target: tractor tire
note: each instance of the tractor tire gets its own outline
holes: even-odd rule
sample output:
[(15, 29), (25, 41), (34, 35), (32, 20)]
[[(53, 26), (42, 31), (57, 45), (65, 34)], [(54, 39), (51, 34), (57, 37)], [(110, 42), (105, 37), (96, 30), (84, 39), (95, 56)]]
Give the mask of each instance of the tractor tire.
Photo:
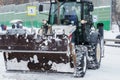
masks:
[(87, 67), (90, 69), (99, 69), (100, 67), (101, 59), (102, 55), (101, 57), (102, 54), (101, 43), (99, 38), (96, 43), (93, 47), (93, 55), (90, 57), (92, 57), (92, 61), (90, 61), (90, 66)]
[(76, 61), (74, 69), (75, 70), (74, 73), (74, 77), (84, 77), (85, 73), (86, 73), (87, 65), (87, 55), (86, 57), (87, 53), (87, 47), (81, 45), (77, 45), (76, 47), (75, 45), (76, 59), (75, 63)]

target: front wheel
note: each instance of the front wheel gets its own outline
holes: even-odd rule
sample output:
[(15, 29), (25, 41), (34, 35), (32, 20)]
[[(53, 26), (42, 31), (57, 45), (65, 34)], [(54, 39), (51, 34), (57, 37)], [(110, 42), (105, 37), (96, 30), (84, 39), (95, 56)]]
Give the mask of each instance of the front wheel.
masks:
[(81, 45), (77, 45), (76, 47), (75, 45), (76, 58), (74, 69), (75, 70), (74, 73), (74, 77), (84, 77), (85, 73), (86, 73), (87, 65), (87, 57), (86, 56), (87, 52), (87, 48), (86, 47)]
[(99, 69), (100, 67), (101, 59), (101, 55), (102, 51), (101, 48), (100, 39), (98, 39), (96, 44), (92, 47), (93, 51), (92, 50), (92, 55), (90, 56), (92, 59), (89, 63), (89, 64), (88, 68), (93, 69)]

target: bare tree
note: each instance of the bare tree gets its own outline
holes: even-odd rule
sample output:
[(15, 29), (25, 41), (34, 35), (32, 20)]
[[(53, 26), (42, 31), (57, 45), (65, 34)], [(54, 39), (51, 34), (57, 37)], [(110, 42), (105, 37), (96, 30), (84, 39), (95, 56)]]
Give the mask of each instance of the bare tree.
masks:
[(116, 25), (117, 24), (119, 28), (119, 33), (120, 31), (120, 1), (118, 0), (112, 0), (112, 19), (115, 23), (116, 21)]

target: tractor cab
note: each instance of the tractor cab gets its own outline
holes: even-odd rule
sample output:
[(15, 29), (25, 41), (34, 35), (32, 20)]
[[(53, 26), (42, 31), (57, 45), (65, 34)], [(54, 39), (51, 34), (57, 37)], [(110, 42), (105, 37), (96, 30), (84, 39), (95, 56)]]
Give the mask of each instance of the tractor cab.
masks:
[(72, 24), (73, 25), (77, 25), (78, 21), (80, 21), (81, 9), (80, 4), (76, 3), (75, 1), (73, 2), (67, 2), (65, 1), (61, 2), (57, 1), (59, 2), (51, 2), (51, 7), (50, 12), (49, 16), (50, 14), (49, 19), (49, 24), (55, 24), (68, 25)]
[(49, 15), (48, 24), (52, 25), (53, 31), (54, 29), (54, 25), (57, 25), (57, 28), (60, 27), (60, 29), (64, 27), (66, 27), (66, 30), (62, 30), (65, 31), (70, 28), (70, 26), (77, 28), (75, 29), (77, 30), (73, 31), (74, 33), (73, 35), (77, 36), (73, 38), (75, 38), (74, 41), (77, 45), (78, 44), (86, 43), (91, 40), (86, 39), (90, 37), (89, 33), (90, 34), (91, 27), (93, 27), (93, 25), (91, 24), (93, 24), (91, 12), (93, 11), (93, 5), (91, 1), (89, 0), (75, 0), (77, 1), (73, 0), (51, 0), (50, 9)]
[(48, 23), (52, 25), (55, 24), (67, 25), (71, 24), (76, 25), (78, 26), (81, 20), (83, 20), (87, 18), (90, 18), (85, 16), (90, 15), (90, 11), (93, 11), (93, 7), (92, 3), (88, 0), (80, 0), (82, 1), (78, 0), (74, 1), (75, 0), (54, 0), (54, 1), (52, 0), (51, 3), (49, 16), (49, 20)]

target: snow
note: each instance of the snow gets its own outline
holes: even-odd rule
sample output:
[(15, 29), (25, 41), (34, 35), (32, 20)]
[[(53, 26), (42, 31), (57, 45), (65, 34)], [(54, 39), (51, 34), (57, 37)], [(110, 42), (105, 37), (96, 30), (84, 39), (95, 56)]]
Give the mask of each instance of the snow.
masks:
[[(28, 66), (27, 68), (27, 63), (30, 61), (22, 61), (22, 60), (18, 63), (16, 58), (13, 59), (6, 62), (8, 63), (5, 65), (9, 66), (6, 68), (9, 70), (13, 69), (12, 70), (14, 69), (17, 70), (29, 70)], [(14, 64), (13, 65), (13, 63), (14, 63)], [(14, 67), (13, 68), (13, 66), (14, 66)]]
[(33, 56), (34, 62), (35, 63), (39, 63), (37, 55), (35, 55)]
[(120, 49), (115, 47), (111, 47), (105, 46), (105, 57), (102, 59), (101, 68), (97, 70), (87, 70), (87, 72), (84, 78), (78, 79), (80, 78), (74, 78), (72, 74), (64, 73), (65, 74), (61, 73), (63, 74), (59, 73), (49, 73), (43, 72), (45, 73), (39, 72), (6, 72), (4, 67), (4, 63), (2, 55), (0, 53), (0, 60), (2, 64), (0, 64), (0, 80), (29, 80), (27, 79), (32, 80), (119, 80), (120, 78), (120, 57), (119, 59), (120, 55)]
[[(119, 63), (120, 59), (120, 48), (118, 47), (104, 46), (105, 48), (105, 54), (104, 58), (102, 58), (101, 66), (100, 69), (96, 70), (87, 70), (86, 74), (84, 78), (75, 78), (74, 79), (73, 74), (67, 73), (56, 73), (40, 72), (24, 72), (20, 71), (14, 72), (16, 71), (11, 72), (6, 71), (5, 67), (4, 60), (2, 52), (0, 52), (0, 63), (1, 61), (0, 66), (0, 80), (119, 80), (120, 78), (120, 61)], [(105, 36), (103, 37), (107, 38), (112, 39), (110, 38), (115, 38), (116, 35), (120, 34), (120, 33), (116, 32), (116, 33), (113, 31), (105, 31)], [(63, 67), (65, 70), (65, 67), (61, 65), (60, 63), (59, 68)], [(38, 59), (36, 58), (35, 58), (36, 60)], [(50, 65), (50, 62), (49, 63)]]
[(72, 67), (71, 69), (69, 65), (71, 64), (69, 63), (65, 64), (61, 63), (59, 64), (53, 63), (52, 68), (50, 69), (57, 70), (59, 72), (73, 72), (74, 70)]

